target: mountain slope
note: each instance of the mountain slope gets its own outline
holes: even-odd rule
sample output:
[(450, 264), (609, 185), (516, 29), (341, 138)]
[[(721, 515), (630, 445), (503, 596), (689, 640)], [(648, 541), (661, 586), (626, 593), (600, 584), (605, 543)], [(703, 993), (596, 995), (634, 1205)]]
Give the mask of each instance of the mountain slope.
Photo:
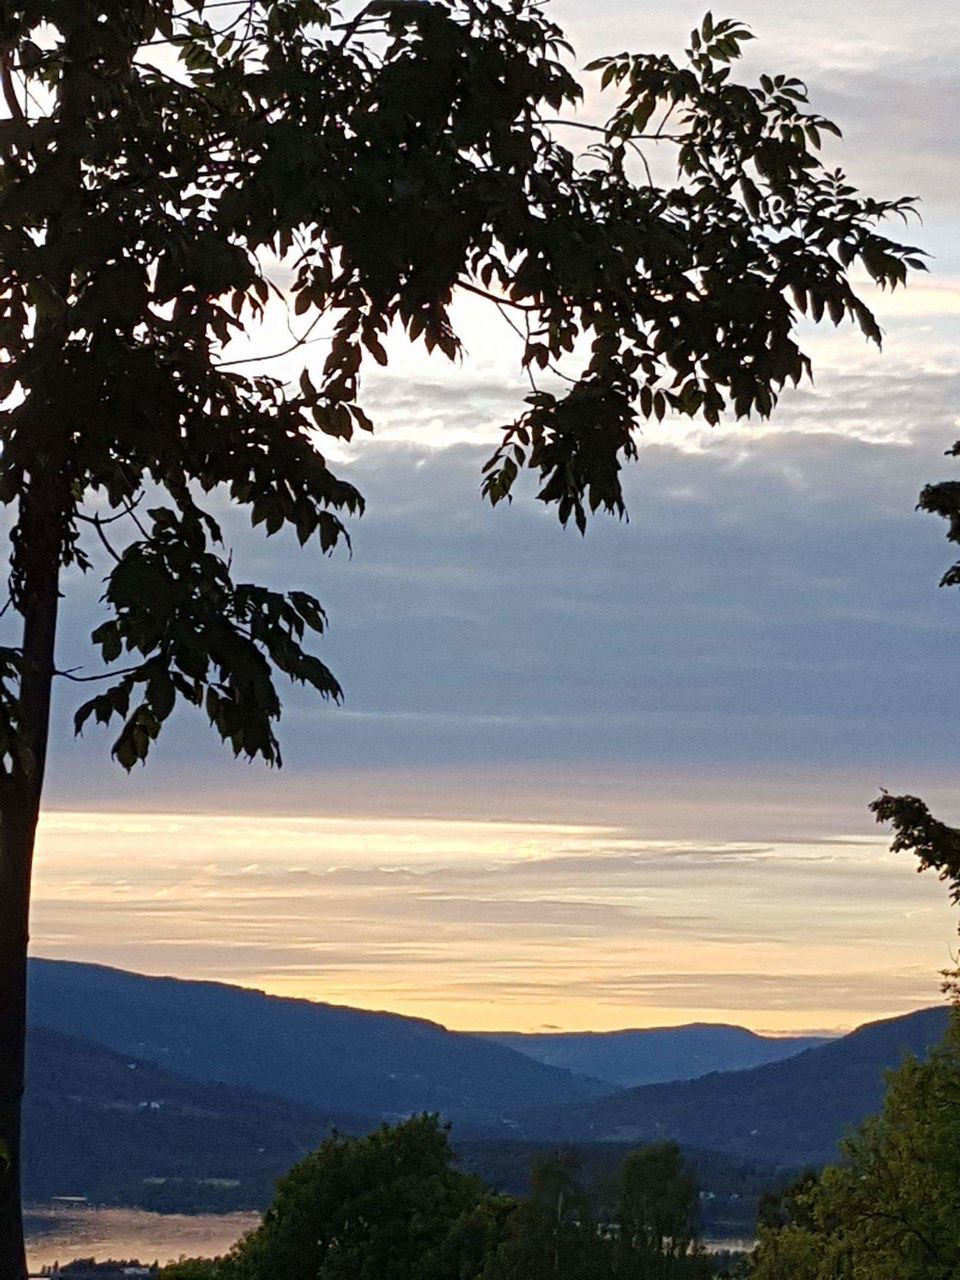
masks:
[[(28, 1084), (25, 1102), (25, 1190), (27, 1203), (42, 1203), (58, 1196), (85, 1196), (95, 1204), (181, 1212), (263, 1209), (270, 1201), (277, 1178), (336, 1127), (340, 1132), (362, 1133), (376, 1125), (371, 1117), (322, 1115), (292, 1103), (238, 1088), (198, 1082), (77, 1038), (34, 1027), (28, 1040)], [(703, 1204), (705, 1230), (714, 1235), (750, 1235), (758, 1195), (777, 1181), (778, 1171), (766, 1165), (740, 1163), (708, 1153), (687, 1151), (703, 1188), (709, 1193)], [(532, 1161), (555, 1150), (553, 1145), (505, 1139), (463, 1139), (455, 1129), (452, 1139), (465, 1167), (496, 1188), (517, 1195), (528, 1191)], [(581, 1178), (600, 1198), (610, 1194), (628, 1147), (603, 1142), (578, 1149)]]
[(600, 1096), (606, 1087), (535, 1061), (508, 1048), (445, 1029), (429, 1021), (266, 995), (262, 992), (214, 983), (149, 977), (95, 965), (33, 959), (30, 970), (30, 1023), (90, 1040), (198, 1080), (214, 1080), (271, 1093), (314, 1109), (333, 1109), (391, 1118), (422, 1110), (437, 1111), (461, 1124), (490, 1132), (513, 1124), (519, 1115), (536, 1104), (565, 1106)]
[(764, 1037), (743, 1027), (721, 1024), (696, 1023), (675, 1027), (632, 1029), (601, 1033), (482, 1033), (484, 1037), (533, 1057), (548, 1065), (563, 1068), (624, 1088), (648, 1084), (691, 1079), (711, 1072), (741, 1070), (780, 1060), (827, 1042), (825, 1037)]
[(922, 1057), (943, 1035), (950, 1014), (946, 1008), (933, 1008), (865, 1025), (846, 1036), (783, 1061), (745, 1071), (710, 1074), (691, 1081), (645, 1086), (616, 1094), (575, 1112), (550, 1109), (529, 1120), (545, 1136), (642, 1143), (663, 1138), (675, 1138), (680, 1144), (718, 1151), (743, 1159), (757, 1159), (790, 1165), (825, 1163), (835, 1157), (837, 1143), (847, 1129), (881, 1108), (885, 1084), (884, 1069), (896, 1066), (908, 1052)]
[(24, 1104), (24, 1188), (27, 1201), (40, 1201), (63, 1195), (87, 1196), (94, 1203), (185, 1210), (212, 1210), (261, 1207), (269, 1201), (275, 1181), (290, 1165), (317, 1146), (333, 1127), (345, 1132), (363, 1132), (376, 1124), (371, 1117), (324, 1114), (248, 1090), (195, 1081), (81, 1039), (34, 1027), (28, 1035), (27, 1086)]

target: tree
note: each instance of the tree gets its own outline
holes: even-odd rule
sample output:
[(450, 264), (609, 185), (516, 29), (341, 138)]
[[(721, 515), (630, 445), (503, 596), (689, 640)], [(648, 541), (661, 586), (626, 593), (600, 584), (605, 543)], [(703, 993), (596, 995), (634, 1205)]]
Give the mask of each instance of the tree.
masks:
[(530, 1192), (515, 1208), (507, 1220), (499, 1247), (488, 1259), (482, 1280), (599, 1280), (610, 1275), (610, 1245), (599, 1230), (588, 1199), (578, 1181), (578, 1160), (573, 1152), (558, 1151), (555, 1155), (538, 1157), (532, 1168)]
[(228, 1263), (220, 1259), (186, 1258), (164, 1266), (160, 1272), (161, 1280), (225, 1280)]
[(280, 1182), (275, 1199), (260, 1226), (236, 1247), (224, 1270), (230, 1280), (384, 1280), (471, 1280), (481, 1272), (489, 1231), (496, 1229), (501, 1203), (475, 1178), (455, 1169), (446, 1133), (433, 1116), (422, 1116), (392, 1127), (385, 1126), (362, 1139), (332, 1138), (292, 1169)]
[[(925, 802), (920, 798), (909, 794), (893, 795), (884, 790), (869, 806), (879, 824), (889, 823), (893, 827), (892, 852), (912, 852), (918, 859), (918, 871), (936, 870), (939, 879), (947, 884), (951, 903), (960, 906), (960, 831), (933, 816)], [(948, 521), (947, 539), (960, 544), (960, 481), (946, 481), (924, 487), (919, 497), (918, 508), (940, 516)], [(960, 971), (944, 971), (944, 989), (960, 1002)], [(948, 569), (941, 579), (940, 586), (960, 586), (960, 560)], [(947, 451), (948, 456), (960, 456), (960, 441)]]
[(786, 1222), (761, 1228), (753, 1275), (761, 1280), (849, 1280), (869, 1276), (871, 1280), (945, 1280), (960, 1273), (960, 1221), (956, 1203), (960, 1182), (960, 1012), (955, 1010), (945, 1039), (923, 1063), (911, 1058), (888, 1076), (889, 1085), (882, 1113), (867, 1120), (843, 1145), (843, 1159), (792, 1196)]
[(620, 1255), (619, 1275), (625, 1280), (657, 1280), (661, 1277), (709, 1277), (711, 1270), (707, 1260), (699, 1253), (695, 1244), (699, 1217), (699, 1195), (696, 1181), (686, 1168), (682, 1153), (674, 1141), (665, 1141), (646, 1146), (631, 1153), (624, 1162), (618, 1211)]
[[(328, 467), (317, 440), (372, 429), (358, 386), (364, 359), (385, 363), (390, 331), (457, 359), (450, 305), (459, 290), (486, 297), (513, 325), (533, 388), (484, 474), (490, 502), (508, 499), (523, 468), (540, 477), (538, 497), (583, 531), (590, 511), (624, 512), (619, 473), (644, 418), (770, 414), (781, 388), (810, 369), (793, 333), (799, 312), (853, 322), (879, 342), (877, 323), (847, 278), (856, 263), (892, 287), (922, 260), (877, 232), (877, 222), (911, 203), (863, 198), (816, 154), (830, 122), (806, 109), (803, 84), (784, 75), (738, 85), (730, 67), (750, 33), (735, 22), (705, 19), (680, 64), (666, 56), (625, 55), (596, 64), (618, 101), (605, 127), (570, 120), (582, 90), (565, 65), (563, 36), (533, 0), (372, 0), (347, 12), (324, 0), (11, 0), (0, 14), (0, 84), (9, 117), (0, 122), (0, 502), (12, 509), (8, 614), (20, 631), (0, 657), (0, 1273), (24, 1275), (18, 1185), (29, 898), (54, 678), (108, 681), (77, 710), (76, 726), (117, 724), (112, 753), (126, 770), (143, 761), (177, 705), (195, 706), (234, 753), (278, 764), (279, 675), (339, 700), (337, 678), (306, 645), (326, 624), (320, 602), (302, 591), (276, 592), (240, 579), (204, 496), (220, 490), (269, 535), (287, 527), (328, 553), (347, 539), (346, 519), (362, 511), (362, 496)], [(323, 316), (333, 339), (293, 388), (222, 351), (234, 334), (252, 330), (276, 301), (290, 300), (304, 352)], [(104, 619), (91, 636), (107, 668), (103, 677), (60, 669), (55, 651), (64, 568), (95, 570), (105, 563)], [(656, 186), (642, 150), (648, 144), (675, 148), (676, 184)], [(560, 138), (592, 139), (579, 158)]]

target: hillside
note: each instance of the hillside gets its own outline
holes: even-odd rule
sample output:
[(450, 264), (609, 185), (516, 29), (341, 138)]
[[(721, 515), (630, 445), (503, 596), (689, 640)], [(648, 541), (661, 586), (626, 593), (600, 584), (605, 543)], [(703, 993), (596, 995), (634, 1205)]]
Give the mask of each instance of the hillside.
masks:
[(214, 983), (150, 977), (94, 965), (34, 959), (30, 969), (30, 1024), (89, 1040), (197, 1080), (216, 1081), (270, 1093), (316, 1110), (358, 1113), (389, 1119), (419, 1111), (437, 1111), (464, 1127), (488, 1133), (512, 1130), (521, 1114), (538, 1104), (568, 1106), (601, 1096), (607, 1088), (561, 1069), (549, 1067), (511, 1049), (419, 1019), (266, 995), (262, 992)]
[(277, 1177), (320, 1142), (334, 1127), (345, 1132), (363, 1132), (375, 1123), (371, 1118), (318, 1112), (248, 1090), (197, 1082), (87, 1041), (34, 1027), (28, 1037), (27, 1086), (24, 1107), (24, 1188), (27, 1201), (44, 1201), (56, 1196), (82, 1195), (97, 1203), (160, 1209), (216, 1210), (261, 1207), (269, 1200)]
[[(29, 1036), (28, 1085), (25, 1103), (25, 1196), (28, 1203), (42, 1203), (58, 1196), (84, 1196), (95, 1204), (177, 1212), (262, 1209), (270, 1202), (276, 1180), (333, 1129), (358, 1134), (376, 1126), (373, 1117), (322, 1115), (295, 1104), (239, 1088), (198, 1082), (74, 1037), (34, 1027)], [(704, 1227), (714, 1236), (750, 1234), (757, 1197), (778, 1179), (778, 1171), (766, 1165), (750, 1165), (702, 1152), (687, 1152), (706, 1191)], [(465, 1166), (496, 1188), (516, 1195), (527, 1192), (532, 1161), (555, 1146), (512, 1140), (469, 1140), (454, 1132), (454, 1143)], [(612, 1193), (618, 1168), (630, 1147), (604, 1142), (578, 1150), (581, 1177), (602, 1205)]]
[(527, 1054), (546, 1064), (580, 1073), (622, 1088), (694, 1078), (712, 1072), (741, 1070), (781, 1060), (828, 1041), (823, 1037), (765, 1037), (740, 1026), (696, 1023), (673, 1027), (633, 1029), (599, 1033), (483, 1033), (485, 1038)]
[(615, 1094), (574, 1113), (550, 1109), (530, 1118), (529, 1124), (547, 1137), (640, 1143), (671, 1137), (683, 1145), (717, 1151), (739, 1159), (757, 1159), (785, 1165), (820, 1164), (835, 1158), (837, 1143), (847, 1129), (881, 1108), (885, 1069), (896, 1066), (908, 1052), (922, 1057), (943, 1035), (950, 1014), (946, 1008), (933, 1008), (865, 1025), (846, 1036), (782, 1061), (743, 1071), (707, 1075), (691, 1081), (644, 1086)]

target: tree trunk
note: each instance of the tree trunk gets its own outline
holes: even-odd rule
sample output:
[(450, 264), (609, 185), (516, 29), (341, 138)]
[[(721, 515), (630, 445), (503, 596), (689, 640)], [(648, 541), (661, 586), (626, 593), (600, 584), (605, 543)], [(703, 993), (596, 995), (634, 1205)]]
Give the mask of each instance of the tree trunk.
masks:
[[(22, 755), (0, 779), (0, 1280), (26, 1280), (21, 1201), (21, 1125), (26, 1033), (27, 959), (32, 866), (46, 761), (59, 594), (59, 575), (64, 552), (64, 536), (72, 504), (69, 453), (57, 398), (57, 368), (68, 329), (60, 320), (38, 316), (33, 341), (35, 368), (46, 368), (45, 380), (31, 387), (21, 427), (32, 448), (21, 482), (18, 520), (12, 536), (11, 601), (22, 619), (22, 662), (16, 722)], [(97, 9), (93, 0), (71, 0), (64, 13), (65, 57), (53, 115), (56, 143), (38, 165), (60, 197), (48, 219), (45, 249), (54, 251), (66, 228), (84, 215), (82, 158), (88, 135), (96, 61)], [(70, 255), (52, 253), (46, 290), (66, 303), (70, 295), (72, 272)]]
[(46, 758), (58, 601), (61, 514), (56, 511), (61, 485), (58, 477), (34, 477), (22, 503), (15, 558), (22, 573), (18, 604), (23, 620), (23, 665), (17, 721), (26, 763), (15, 765), (0, 783), (0, 1277), (4, 1280), (23, 1280), (27, 1275), (24, 1249), (21, 1201), (21, 1119), (25, 1058), (27, 957), (31, 872)]

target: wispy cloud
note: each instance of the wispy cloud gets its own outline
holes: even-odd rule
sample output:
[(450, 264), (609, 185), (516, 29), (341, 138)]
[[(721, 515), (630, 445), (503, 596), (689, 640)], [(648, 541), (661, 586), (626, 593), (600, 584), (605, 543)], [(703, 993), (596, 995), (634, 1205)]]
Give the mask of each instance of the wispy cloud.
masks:
[(433, 820), (339, 820), (58, 813), (44, 820), (34, 935), (38, 952), (201, 977), (220, 977), (277, 992), (441, 1017), (456, 1026), (538, 1026), (546, 1019), (565, 1026), (641, 1025), (712, 1016), (783, 1028), (850, 1024), (878, 1012), (897, 1012), (936, 998), (936, 970), (947, 961), (948, 911), (937, 883), (917, 881), (879, 839), (761, 844), (652, 841), (627, 828)]

